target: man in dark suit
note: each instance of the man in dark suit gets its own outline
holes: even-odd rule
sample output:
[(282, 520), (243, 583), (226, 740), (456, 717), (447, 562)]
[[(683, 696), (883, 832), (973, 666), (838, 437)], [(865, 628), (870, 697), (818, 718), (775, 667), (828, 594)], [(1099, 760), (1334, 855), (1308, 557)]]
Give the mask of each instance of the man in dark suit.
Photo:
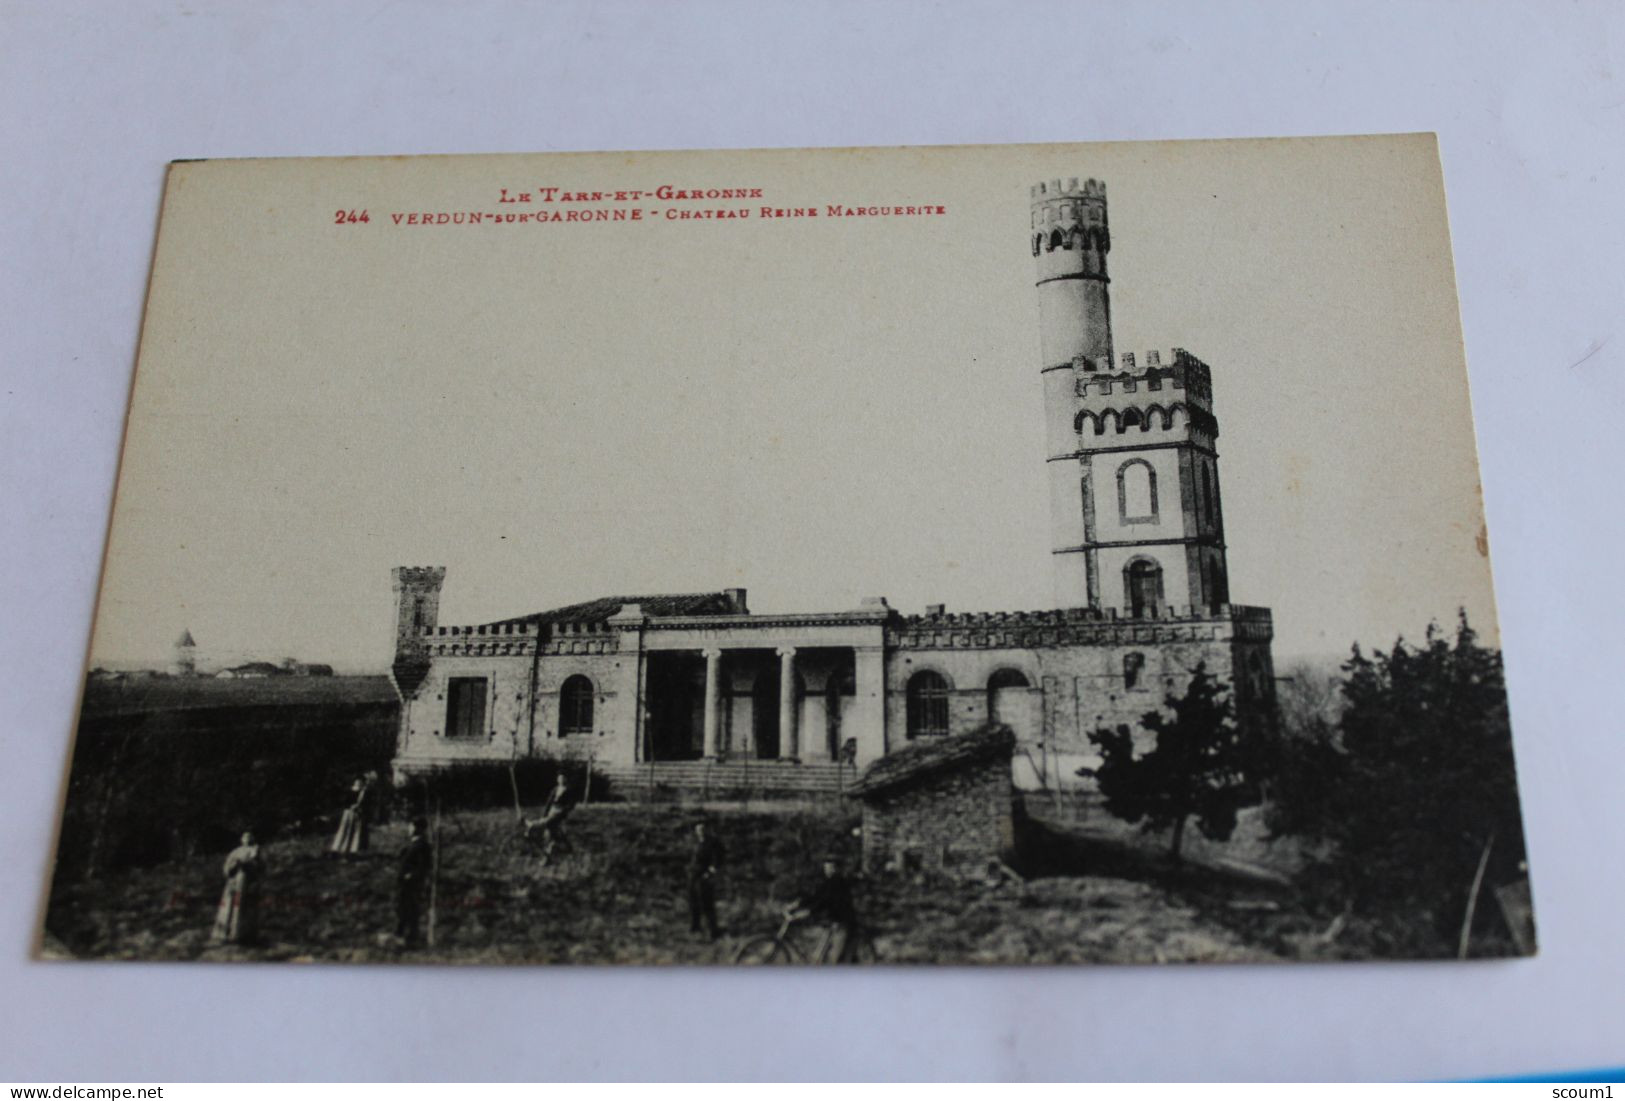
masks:
[(694, 839), (687, 868), (687, 879), (689, 910), (692, 932), (701, 932), (702, 918), (710, 938), (715, 941), (719, 937), (715, 892), (715, 881), (723, 856), (722, 847), (703, 820), (695, 823), (693, 830)]
[(815, 958), (816, 962), (856, 963), (862, 936), (862, 927), (853, 896), (851, 881), (842, 873), (838, 856), (832, 854), (825, 857), (822, 863), (822, 877), (816, 888), (790, 909), (790, 915), (798, 919), (810, 919), (824, 923), (827, 929)]

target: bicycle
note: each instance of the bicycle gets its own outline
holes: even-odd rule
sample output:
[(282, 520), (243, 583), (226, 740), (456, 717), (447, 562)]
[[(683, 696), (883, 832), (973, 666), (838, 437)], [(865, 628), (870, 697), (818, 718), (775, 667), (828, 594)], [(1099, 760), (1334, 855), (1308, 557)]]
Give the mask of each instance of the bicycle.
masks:
[[(791, 930), (810, 916), (805, 911), (792, 907), (784, 912), (780, 926), (775, 933), (758, 935), (744, 942), (734, 954), (732, 963), (743, 965), (824, 965), (835, 963), (829, 957), (834, 946), (836, 929), (832, 925), (825, 928), (815, 952), (810, 956), (792, 939)], [(852, 962), (861, 964), (876, 962), (877, 957), (872, 939), (865, 929), (858, 929), (851, 934), (857, 941)]]
[(514, 831), (504, 839), (499, 849), (499, 855), (503, 860), (534, 859), (538, 868), (545, 868), (554, 856), (572, 855), (577, 851), (562, 828), (563, 816), (533, 820), (521, 818)]

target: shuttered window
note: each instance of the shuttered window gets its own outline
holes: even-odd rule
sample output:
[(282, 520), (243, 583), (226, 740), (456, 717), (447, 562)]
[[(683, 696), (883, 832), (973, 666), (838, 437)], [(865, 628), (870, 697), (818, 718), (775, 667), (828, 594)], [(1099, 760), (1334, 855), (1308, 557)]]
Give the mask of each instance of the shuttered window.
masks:
[(486, 736), (485, 722), (488, 687), (488, 678), (450, 678), (448, 683), (446, 736), (450, 738), (478, 738)]

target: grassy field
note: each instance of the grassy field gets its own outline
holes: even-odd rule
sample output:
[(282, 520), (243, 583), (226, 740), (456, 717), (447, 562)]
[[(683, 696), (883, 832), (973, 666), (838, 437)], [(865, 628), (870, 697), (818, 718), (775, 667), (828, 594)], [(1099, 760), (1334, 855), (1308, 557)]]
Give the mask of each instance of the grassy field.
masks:
[[(312, 835), (272, 841), (263, 893), (263, 945), (251, 948), (210, 946), (208, 936), (219, 889), (219, 858), (210, 856), (56, 884), (47, 923), (52, 946), (71, 955), (96, 958), (459, 962), (464, 963), (726, 963), (744, 938), (774, 929), (783, 906), (812, 885), (820, 853), (854, 849), (851, 818), (790, 807), (712, 808), (706, 813), (728, 854), (718, 900), (725, 934), (717, 944), (689, 932), (683, 887), (689, 828), (698, 810), (610, 803), (580, 808), (569, 824), (576, 853), (539, 873), (529, 859), (499, 855), (512, 826), (511, 811), (443, 817), (435, 947), (402, 951), (384, 935), (393, 927), (394, 860), (405, 834), (399, 825), (375, 830), (373, 855), (343, 860), (322, 855), (326, 837)], [(882, 963), (991, 963), (1238, 961), (1297, 955), (1274, 901), (1238, 899), (1236, 886), (1195, 877), (1184, 886), (1136, 876), (1135, 862), (1119, 855), (1112, 874), (1051, 876), (1001, 884), (874, 878), (859, 884), (858, 901)]]

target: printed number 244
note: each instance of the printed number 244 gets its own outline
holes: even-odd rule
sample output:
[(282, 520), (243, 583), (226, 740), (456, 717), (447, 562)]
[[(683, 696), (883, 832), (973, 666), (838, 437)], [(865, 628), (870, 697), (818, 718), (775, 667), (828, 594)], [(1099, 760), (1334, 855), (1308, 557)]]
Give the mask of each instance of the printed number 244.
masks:
[(339, 225), (363, 223), (369, 223), (370, 219), (366, 210), (357, 211), (353, 209), (347, 211), (338, 209), (335, 213), (334, 224)]

